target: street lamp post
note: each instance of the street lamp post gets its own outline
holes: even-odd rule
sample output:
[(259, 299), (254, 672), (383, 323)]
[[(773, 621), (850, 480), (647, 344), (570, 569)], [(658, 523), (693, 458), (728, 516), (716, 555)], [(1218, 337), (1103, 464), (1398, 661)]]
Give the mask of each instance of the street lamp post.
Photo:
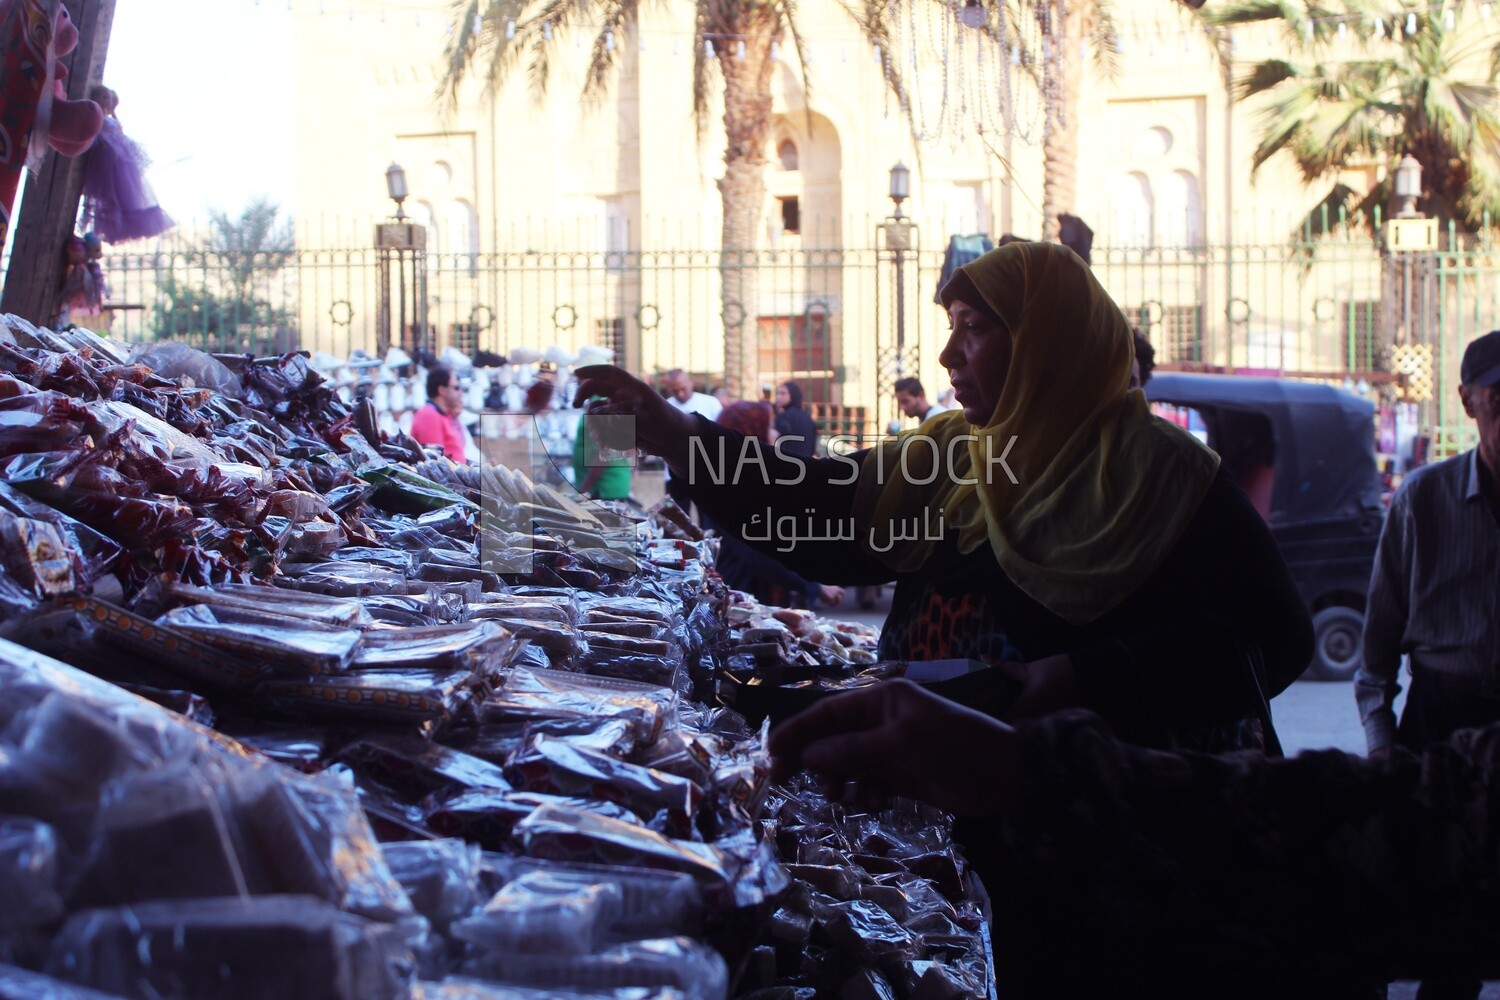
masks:
[[(427, 347), (427, 305), (425, 260), (426, 228), (410, 221), (404, 212), (404, 202), (409, 195), (404, 168), (393, 162), (385, 173), (387, 192), (396, 207), (394, 218), (377, 225), (375, 242), (379, 267), (377, 322), (378, 350), (383, 356), (398, 338), (403, 347), (414, 354)], [(408, 298), (412, 304), (412, 337), (407, 336)], [(392, 309), (392, 271), (393, 267), (396, 303), (394, 332)]]
[(882, 364), (882, 376), (891, 371), (890, 384), (880, 386), (882, 397), (889, 397), (894, 390), (894, 382), (908, 374), (908, 367), (915, 368), (914, 359), (908, 357), (906, 340), (905, 268), (908, 256), (916, 251), (917, 228), (913, 221), (903, 214), (902, 204), (910, 195), (910, 169), (898, 161), (889, 172), (889, 196), (894, 206), (893, 213), (882, 222), (879, 229), (895, 270), (895, 345), (889, 368)]

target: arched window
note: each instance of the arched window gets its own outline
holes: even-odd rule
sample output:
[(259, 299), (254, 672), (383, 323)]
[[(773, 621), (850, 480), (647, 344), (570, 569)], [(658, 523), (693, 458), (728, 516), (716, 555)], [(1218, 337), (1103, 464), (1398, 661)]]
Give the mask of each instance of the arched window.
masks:
[(1161, 206), (1162, 212), (1162, 232), (1167, 239), (1180, 246), (1201, 246), (1204, 239), (1204, 231), (1198, 180), (1190, 171), (1178, 170), (1164, 178)]
[(443, 251), (456, 254), (472, 254), (478, 252), (478, 237), (477, 214), (473, 206), (463, 199), (455, 199), (448, 205), (443, 227), (448, 242)]
[(1137, 171), (1116, 176), (1113, 183), (1113, 215), (1112, 224), (1119, 246), (1146, 248), (1154, 245), (1153, 223), (1154, 205), (1150, 181), (1144, 174)]
[(799, 158), (797, 146), (790, 138), (781, 140), (777, 147), (777, 155), (781, 169), (787, 171), (799, 171)]

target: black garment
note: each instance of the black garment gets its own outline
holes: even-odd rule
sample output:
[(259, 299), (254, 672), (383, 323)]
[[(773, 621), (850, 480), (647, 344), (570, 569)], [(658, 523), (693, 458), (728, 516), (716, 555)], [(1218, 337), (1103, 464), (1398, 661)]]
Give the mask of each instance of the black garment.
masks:
[(1500, 721), (1500, 699), (1485, 696), (1478, 680), (1461, 675), (1430, 671), (1422, 671), (1413, 675), (1397, 731), (1398, 743), (1417, 754), (1430, 744), (1443, 742), (1460, 730), (1484, 728)]
[[(776, 415), (774, 426), (780, 440), (780, 450), (785, 454), (807, 457), (814, 456), (818, 442), (818, 430), (815, 422), (807, 411), (797, 406), (789, 406)], [(789, 438), (795, 438), (801, 440), (784, 440)]]
[[(1211, 747), (1220, 729), (1258, 715), (1263, 702), (1287, 687), (1307, 666), (1313, 650), (1311, 622), (1266, 524), (1222, 470), (1174, 550), (1145, 583), (1109, 612), (1087, 625), (1073, 625), (1040, 605), (1005, 576), (986, 545), (964, 556), (949, 538), (917, 573), (896, 574), (850, 541), (806, 541), (784, 554), (775, 554), (775, 539), (759, 547), (804, 577), (842, 586), (897, 582), (879, 651), (884, 659), (923, 659), (990, 656), (1001, 643), (1013, 644), (1026, 661), (1063, 653), (1071, 655), (1082, 704), (1104, 717), (1123, 740), (1149, 747)], [(729, 531), (740, 531), (756, 515), (771, 524), (784, 515), (817, 525), (850, 517), (855, 497), (855, 476), (862, 453), (847, 458), (781, 459), (764, 448), (766, 477), (755, 464), (728, 470), (724, 488), (713, 486), (700, 469), (691, 491), (702, 508)], [(741, 435), (699, 419), (697, 433), (710, 443), (724, 437), (727, 456), (740, 455)], [(1265, 672), (1258, 680), (1248, 665), (1257, 660)]]
[(1159, 1000), (1337, 1000), (1384, 995), (1383, 984), (1395, 978), (1474, 982), (1500, 977), (1500, 811), (1493, 808), (1500, 781), (1500, 725), (1460, 733), (1415, 755), (1398, 748), (1384, 761), (1327, 750), (1303, 752), (1296, 759), (1269, 761), (1254, 755), (1161, 754), (1121, 744), (1097, 719), (1075, 710), (1017, 724), (1024, 781), (1009, 819), (971, 819), (999, 867), (978, 868), (994, 903), (993, 937), (1000, 996), (1016, 999), (1102, 997)]

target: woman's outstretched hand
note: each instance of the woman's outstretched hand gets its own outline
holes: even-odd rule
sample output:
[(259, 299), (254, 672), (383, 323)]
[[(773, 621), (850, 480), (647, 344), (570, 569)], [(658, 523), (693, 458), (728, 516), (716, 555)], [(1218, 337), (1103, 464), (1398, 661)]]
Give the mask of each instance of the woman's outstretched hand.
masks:
[[(602, 442), (612, 448), (624, 449), (635, 448), (666, 458), (669, 464), (687, 455), (687, 439), (693, 432), (694, 418), (678, 410), (645, 382), (621, 368), (611, 365), (590, 365), (575, 370), (578, 384), (575, 394), (575, 406), (586, 406), (589, 415), (628, 417), (633, 421), (601, 422), (599, 434)], [(634, 440), (616, 439), (634, 436)]]
[(848, 789), (852, 797), (864, 800), (894, 795), (919, 799), (960, 816), (992, 815), (1006, 811), (1019, 796), (1023, 775), (1016, 734), (1009, 726), (941, 697), (909, 681), (900, 678), (828, 698), (778, 726), (769, 737), (775, 778), (782, 781), (803, 767), (815, 773), (831, 787)]

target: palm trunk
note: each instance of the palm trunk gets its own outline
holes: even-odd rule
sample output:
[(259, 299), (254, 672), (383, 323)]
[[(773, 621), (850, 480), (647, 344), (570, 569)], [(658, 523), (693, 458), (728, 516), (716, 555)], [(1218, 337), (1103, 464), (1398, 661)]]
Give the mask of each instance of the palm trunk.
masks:
[(1060, 230), (1059, 215), (1074, 213), (1077, 190), (1077, 170), (1083, 42), (1086, 36), (1088, 6), (1086, 0), (1070, 0), (1061, 12), (1056, 0), (1049, 0), (1039, 6), (1037, 15), (1044, 30), (1051, 27), (1052, 63), (1043, 69), (1051, 75), (1052, 97), (1047, 101), (1043, 141), (1044, 165), (1043, 198), (1043, 239), (1058, 241)]
[(757, 289), (757, 247), (766, 191), (764, 171), (767, 160), (765, 152), (772, 122), (771, 74), (774, 64), (769, 54), (774, 26), (739, 26), (744, 47), (742, 55), (739, 41), (719, 41), (717, 55), (725, 83), (723, 120), (727, 142), (724, 175), (718, 183), (722, 200), (721, 311), (725, 340), (725, 385), (733, 399), (759, 399), (757, 388), (759, 372)]

